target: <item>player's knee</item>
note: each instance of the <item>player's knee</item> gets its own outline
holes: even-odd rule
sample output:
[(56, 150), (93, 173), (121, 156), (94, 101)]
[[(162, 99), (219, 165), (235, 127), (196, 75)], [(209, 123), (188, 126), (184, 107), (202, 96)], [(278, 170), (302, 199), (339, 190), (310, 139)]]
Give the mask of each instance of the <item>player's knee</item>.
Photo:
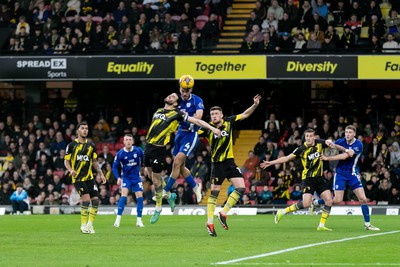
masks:
[(89, 207), (90, 203), (89, 201), (82, 201), (82, 206), (85, 207)]
[(92, 206), (96, 206), (95, 207), (99, 206), (99, 200), (98, 199), (94, 199), (90, 202), (92, 202)]
[(235, 189), (240, 195), (243, 195), (245, 192), (245, 188), (243, 187), (239, 187)]
[(333, 202), (332, 198), (326, 198), (328, 199), (324, 199), (325, 205), (332, 206), (332, 205), (334, 201)]
[(218, 190), (212, 190), (210, 194), (212, 194), (210, 195), (216, 198), (218, 197), (220, 191)]

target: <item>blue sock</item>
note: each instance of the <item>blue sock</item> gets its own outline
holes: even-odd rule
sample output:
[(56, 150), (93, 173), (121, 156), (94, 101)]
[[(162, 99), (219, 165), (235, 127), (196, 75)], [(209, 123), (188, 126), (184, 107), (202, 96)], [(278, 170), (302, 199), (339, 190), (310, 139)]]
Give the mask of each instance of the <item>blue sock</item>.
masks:
[(125, 205), (127, 198), (128, 197), (122, 196), (121, 197), (118, 203), (118, 211), (117, 215), (122, 215), (122, 214), (124, 210)]
[(170, 176), (165, 187), (164, 188), (165, 191), (168, 192), (170, 191), (175, 183), (176, 180)]
[(362, 204), (364, 205), (361, 205), (362, 212), (364, 217), (364, 222), (369, 223), (370, 221), (370, 216), (369, 209), (367, 204)]
[(193, 188), (197, 185), (192, 175), (189, 175), (189, 176), (185, 178), (186, 182)]
[(320, 198), (319, 200), (318, 198), (318, 204), (321, 205), (325, 204), (324, 200)]
[(137, 217), (142, 217), (143, 205), (143, 197), (139, 197), (135, 200), (137, 200), (137, 208), (136, 206), (137, 212)]

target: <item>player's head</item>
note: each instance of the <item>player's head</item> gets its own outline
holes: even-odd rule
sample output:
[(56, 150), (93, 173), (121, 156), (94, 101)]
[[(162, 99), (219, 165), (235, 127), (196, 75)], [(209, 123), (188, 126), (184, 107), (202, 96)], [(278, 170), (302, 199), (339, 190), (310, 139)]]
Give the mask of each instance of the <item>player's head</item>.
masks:
[(219, 124), (221, 121), (223, 117), (223, 115), (222, 108), (218, 106), (215, 106), (210, 109), (210, 115), (211, 121), (215, 124)]
[(131, 148), (134, 142), (133, 135), (131, 134), (125, 134), (124, 136), (123, 143), (124, 141), (124, 146), (129, 149)]
[(354, 139), (356, 134), (356, 127), (355, 127), (352, 125), (348, 125), (347, 127), (346, 125), (345, 132), (345, 136), (346, 140), (350, 140), (349, 141)]
[(193, 76), (185, 74), (187, 75), (182, 75), (179, 80), (180, 92), (180, 93), (182, 97), (185, 101), (189, 99), (193, 88), (194, 86), (194, 81)]
[(83, 121), (79, 123), (76, 127), (76, 132), (79, 138), (80, 137), (86, 138), (88, 134), (88, 123), (85, 121)]
[(315, 138), (315, 130), (311, 128), (310, 128), (304, 131), (304, 133), (305, 143), (306, 141), (307, 145), (311, 145), (314, 144)]
[(179, 97), (177, 93), (173, 93), (169, 95), (164, 99), (165, 104), (176, 107), (178, 104)]

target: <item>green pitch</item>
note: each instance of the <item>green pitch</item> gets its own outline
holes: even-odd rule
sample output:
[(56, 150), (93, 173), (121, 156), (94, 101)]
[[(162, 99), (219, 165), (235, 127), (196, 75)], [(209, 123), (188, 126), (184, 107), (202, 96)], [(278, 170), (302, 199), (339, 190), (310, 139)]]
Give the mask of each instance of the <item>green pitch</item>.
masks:
[(143, 217), (145, 228), (135, 228), (135, 216), (123, 216), (120, 228), (113, 228), (115, 216), (107, 215), (98, 215), (95, 222), (96, 234), (80, 234), (80, 215), (45, 215), (15, 216), (0, 216), (0, 266), (44, 267), (49, 266), (153, 266), (248, 266), (400, 266), (399, 254), (400, 248), (400, 216), (372, 216), (372, 223), (382, 231), (364, 231), (362, 216), (331, 216), (328, 220), (327, 227), (333, 228), (332, 232), (316, 232), (320, 216), (290, 215), (285, 216), (278, 225), (274, 224), (272, 215), (242, 216), (230, 216), (228, 219), (229, 231), (224, 230), (220, 225), (215, 225), (218, 237), (213, 238), (208, 235), (204, 225), (206, 216), (162, 216), (154, 226), (149, 223), (150, 216)]

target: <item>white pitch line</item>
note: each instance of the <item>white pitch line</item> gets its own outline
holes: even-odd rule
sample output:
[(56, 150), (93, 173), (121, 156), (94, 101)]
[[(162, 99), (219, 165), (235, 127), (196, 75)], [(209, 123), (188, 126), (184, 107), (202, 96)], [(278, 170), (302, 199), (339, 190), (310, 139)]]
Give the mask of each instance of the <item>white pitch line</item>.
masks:
[(323, 242), (311, 244), (299, 246), (285, 249), (267, 253), (252, 256), (235, 259), (227, 261), (213, 263), (210, 265), (221, 265), (230, 264), (242, 261), (260, 258), (281, 254), (306, 248), (315, 247), (315, 246), (344, 242), (359, 239), (377, 236), (392, 234), (399, 233), (400, 229), (395, 231), (378, 233), (374, 234), (364, 235), (362, 236), (345, 238), (337, 240), (334, 240)]
[(284, 262), (270, 263), (267, 262), (263, 263), (236, 263), (230, 265), (251, 266), (302, 266), (400, 266), (400, 263), (378, 263), (380, 262), (372, 263), (313, 263), (315, 262), (309, 263), (311, 262), (305, 263), (298, 263)]

